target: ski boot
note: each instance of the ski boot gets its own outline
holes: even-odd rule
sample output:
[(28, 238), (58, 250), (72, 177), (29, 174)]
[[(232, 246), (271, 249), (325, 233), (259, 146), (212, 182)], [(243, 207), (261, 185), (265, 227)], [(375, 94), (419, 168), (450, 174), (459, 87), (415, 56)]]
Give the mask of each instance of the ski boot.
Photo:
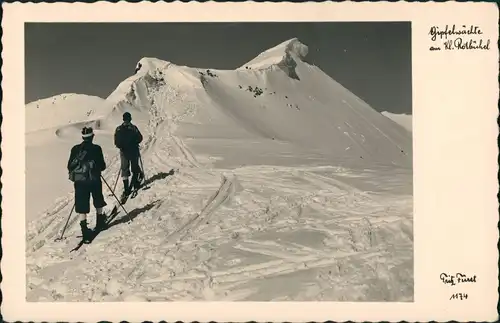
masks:
[(132, 192), (131, 191), (130, 187), (127, 187), (124, 191), (121, 196), (120, 201), (121, 204), (125, 204), (125, 203)]
[(93, 232), (88, 228), (86, 219), (82, 221), (80, 221), (80, 225), (82, 234), (82, 241), (85, 241), (83, 242), (87, 243), (91, 241)]
[(138, 176), (137, 182), (136, 189), (140, 189), (145, 183), (145, 175), (143, 171), (141, 171)]
[(141, 173), (134, 173), (132, 177), (132, 181), (131, 185), (134, 191), (138, 190), (140, 188), (142, 179)]
[(130, 194), (131, 194), (131, 198), (135, 198), (137, 196), (138, 190), (142, 187), (142, 183), (141, 183), (143, 179), (141, 176), (141, 173), (137, 173), (133, 175), (132, 179), (131, 188), (132, 188)]
[(95, 231), (98, 232), (107, 229), (106, 217), (107, 216), (103, 213), (96, 215), (96, 224)]
[(129, 184), (129, 180), (128, 179), (124, 179), (123, 182), (124, 190), (120, 198), (120, 203), (123, 204), (125, 203), (131, 193), (131, 189)]

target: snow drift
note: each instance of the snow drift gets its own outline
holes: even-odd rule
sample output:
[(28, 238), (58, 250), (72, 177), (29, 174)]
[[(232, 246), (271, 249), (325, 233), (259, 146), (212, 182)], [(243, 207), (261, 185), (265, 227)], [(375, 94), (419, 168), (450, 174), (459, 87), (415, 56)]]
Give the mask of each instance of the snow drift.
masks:
[[(28, 189), (27, 204), (37, 204), (37, 210), (31, 210), (27, 236), (27, 291), (29, 300), (150, 300), (338, 300), (407, 301), (413, 299), (412, 210), (412, 151), (411, 134), (369, 106), (318, 68), (303, 62), (309, 49), (296, 38), (268, 50), (235, 70), (220, 70), (182, 66), (155, 58), (141, 58), (134, 74), (120, 83), (112, 93), (98, 104), (81, 100), (71, 106), (79, 118), (61, 114), (42, 127), (38, 126), (32, 108), (26, 110), (31, 132), (27, 134), (28, 166), (27, 187), (41, 187), (40, 173), (53, 175), (51, 193), (44, 193), (45, 201), (56, 201), (42, 208), (36, 193)], [(78, 241), (79, 228), (75, 216), (71, 220), (63, 242), (54, 242), (72, 208), (72, 193), (64, 168), (70, 145), (79, 142), (78, 129), (89, 123), (98, 129), (96, 140), (103, 148), (109, 166), (103, 175), (110, 184), (114, 184), (119, 168), (119, 160), (112, 144), (112, 134), (124, 111), (129, 111), (144, 135), (141, 151), (149, 187), (126, 204), (127, 214), (121, 213), (95, 241), (74, 254), (68, 252)], [(51, 156), (50, 162), (40, 164), (36, 162), (42, 154)], [(47, 140), (34, 145), (35, 135), (46, 135)], [(98, 109), (95, 114), (85, 115), (90, 104)], [(108, 197), (109, 209), (114, 205), (113, 197)], [(69, 110), (57, 103), (54, 109)]]

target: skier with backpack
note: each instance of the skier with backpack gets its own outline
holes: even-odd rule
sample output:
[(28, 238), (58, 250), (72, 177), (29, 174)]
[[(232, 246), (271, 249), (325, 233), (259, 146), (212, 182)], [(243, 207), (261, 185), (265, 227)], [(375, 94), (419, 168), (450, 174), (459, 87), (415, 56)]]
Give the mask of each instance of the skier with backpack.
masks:
[(82, 234), (82, 238), (85, 242), (91, 239), (92, 231), (88, 228), (87, 221), (87, 215), (90, 211), (90, 196), (92, 194), (93, 204), (96, 209), (96, 231), (103, 229), (106, 225), (106, 217), (102, 209), (107, 205), (104, 199), (102, 188), (101, 173), (106, 169), (106, 165), (101, 147), (93, 143), (94, 135), (92, 127), (84, 127), (81, 132), (83, 141), (79, 144), (72, 147), (67, 165), (70, 180), (74, 183), (75, 205), (75, 212), (79, 215)]
[[(130, 112), (125, 112), (123, 115), (123, 123), (116, 128), (114, 136), (114, 142), (116, 147), (120, 150), (121, 170), (121, 176), (123, 181), (124, 189), (122, 196), (121, 195), (122, 203), (132, 192), (132, 188), (139, 189), (141, 183), (144, 178), (144, 174), (143, 171), (139, 165), (140, 152), (139, 145), (142, 141), (143, 137), (137, 126), (131, 123), (132, 118)], [(129, 178), (132, 171), (132, 179), (129, 184)]]

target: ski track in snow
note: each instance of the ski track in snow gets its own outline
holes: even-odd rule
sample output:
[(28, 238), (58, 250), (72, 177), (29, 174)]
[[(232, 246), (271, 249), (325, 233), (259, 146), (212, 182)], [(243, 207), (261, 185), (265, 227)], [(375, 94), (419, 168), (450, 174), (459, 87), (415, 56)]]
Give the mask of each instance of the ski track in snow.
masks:
[[(413, 250), (412, 195), (398, 192), (401, 180), (397, 169), (351, 169), (329, 166), (248, 166), (231, 169), (211, 168), (189, 149), (181, 137), (175, 134), (180, 122), (196, 113), (199, 107), (176, 89), (165, 85), (161, 91), (149, 90), (150, 106), (142, 152), (149, 189), (140, 190), (136, 198), (127, 200), (128, 217), (121, 208), (108, 229), (100, 233), (91, 244), (82, 246), (80, 250), (69, 253), (79, 242), (80, 229), (74, 212), (62, 241), (53, 242), (59, 236), (73, 205), (73, 194), (61, 198), (44, 216), (29, 224), (27, 240), (27, 301), (138, 301), (235, 300), (260, 301), (281, 300), (376, 301), (413, 301)], [(114, 185), (119, 168), (119, 156), (113, 156), (108, 162), (108, 168), (103, 174), (110, 186)], [(345, 101), (343, 102), (394, 145), (399, 146)], [(111, 209), (116, 202), (103, 182), (103, 191)], [(88, 217), (92, 228), (95, 224), (94, 213)], [(121, 183), (117, 183), (117, 196), (121, 190)], [(355, 144), (364, 149), (358, 141), (351, 137)]]

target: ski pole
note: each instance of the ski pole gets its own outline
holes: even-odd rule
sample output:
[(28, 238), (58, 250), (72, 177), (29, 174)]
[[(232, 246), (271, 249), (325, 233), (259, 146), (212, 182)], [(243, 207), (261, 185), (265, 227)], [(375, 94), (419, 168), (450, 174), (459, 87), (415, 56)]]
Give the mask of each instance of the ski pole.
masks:
[(120, 201), (117, 197), (114, 192), (103, 177), (101, 174), (101, 178), (106, 185), (110, 190), (113, 195), (114, 196), (118, 203), (122, 208), (127, 215), (127, 216), (129, 215)]
[(73, 206), (68, 217), (65, 225), (62, 232), (60, 237), (55, 240), (58, 241), (62, 240), (64, 234), (70, 219), (72, 214), (75, 207), (75, 204), (73, 204)]
[(142, 159), (142, 156), (139, 152), (139, 158), (141, 163), (141, 167), (143, 175), (144, 181), (146, 181), (146, 175), (144, 169), (144, 167)]
[(113, 190), (114, 192), (116, 189), (116, 188), (118, 181), (119, 178), (121, 173), (121, 169), (120, 169), (116, 178), (116, 179)]
[[(119, 172), (115, 181), (115, 182), (113, 190), (114, 192), (116, 189), (116, 188), (118, 181), (119, 178), (121, 173), (121, 169), (120, 167)], [(115, 155), (112, 159), (116, 159), (116, 157), (121, 153), (119, 153)], [(111, 195), (112, 194), (108, 195), (111, 196)]]
[[(139, 155), (141, 166), (143, 176), (143, 180), (144, 190), (148, 189), (151, 187), (146, 184), (148, 184), (147, 181), (148, 181), (145, 174), (144, 167), (141, 154), (139, 154)], [(150, 182), (149, 184), (151, 184)]]

